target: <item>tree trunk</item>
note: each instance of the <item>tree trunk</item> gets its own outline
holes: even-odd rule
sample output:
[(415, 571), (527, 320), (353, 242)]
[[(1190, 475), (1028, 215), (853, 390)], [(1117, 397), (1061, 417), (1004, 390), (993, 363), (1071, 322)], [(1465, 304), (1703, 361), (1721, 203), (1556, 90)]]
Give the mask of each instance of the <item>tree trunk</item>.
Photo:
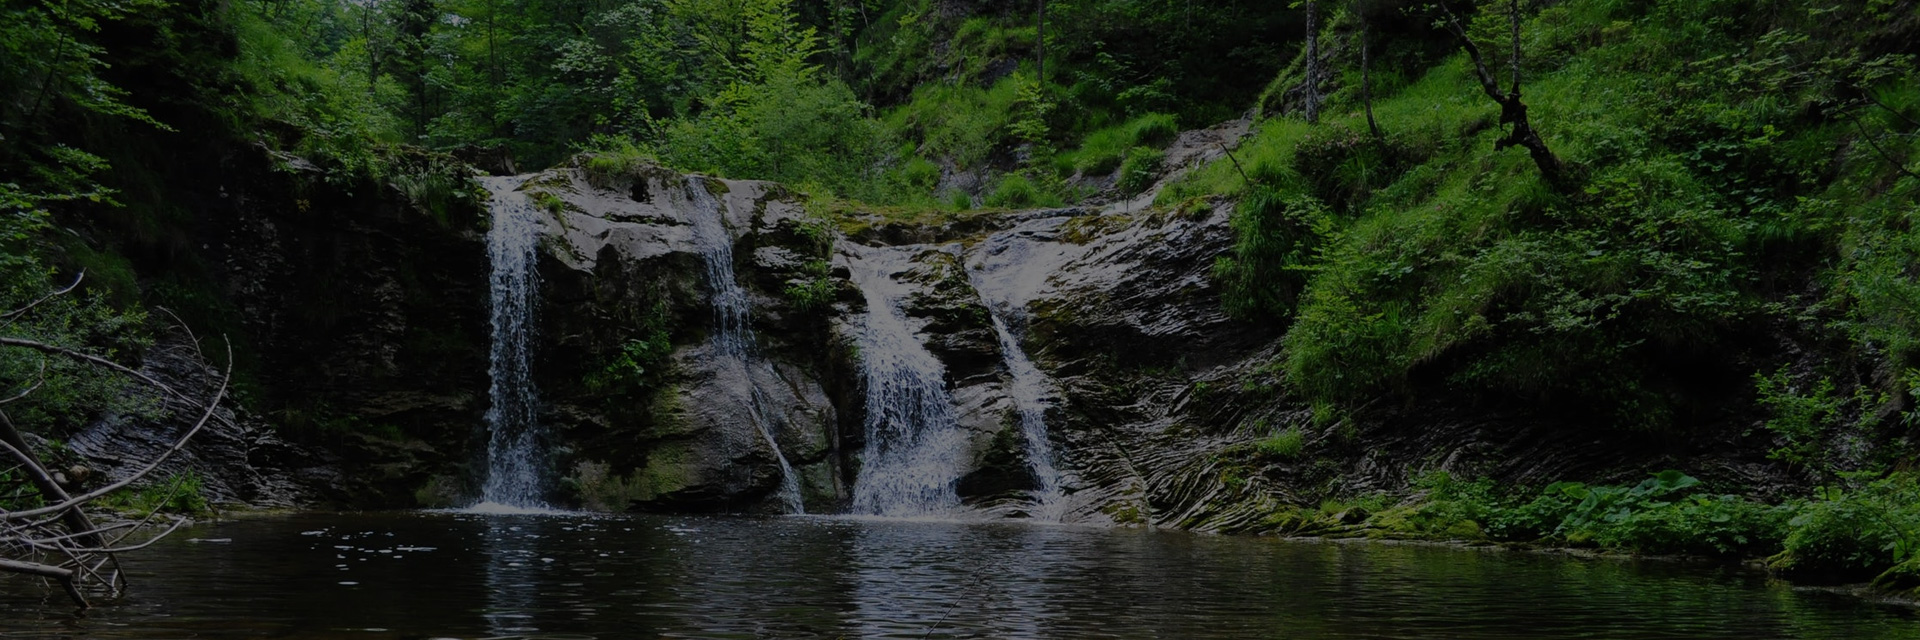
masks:
[(1045, 42), (1044, 38), (1045, 32), (1046, 14), (1045, 10), (1046, 4), (1045, 0), (1037, 0), (1038, 7), (1036, 33), (1036, 65), (1038, 82), (1044, 87), (1045, 81)]
[(1320, 105), (1319, 89), (1317, 80), (1320, 73), (1317, 42), (1318, 38), (1317, 1), (1307, 0), (1305, 4), (1306, 20), (1306, 37), (1305, 41), (1306, 59), (1303, 98), (1303, 107), (1308, 123), (1317, 123)]
[[(28, 478), (47, 503), (56, 505), (72, 499), (38, 461), (29, 459), (21, 461)], [(33, 457), (32, 452), (15, 428), (4, 411), (0, 411), (0, 442), (4, 442), (26, 456)], [(65, 512), (62, 517), (63, 524), (68, 528), (69, 533), (78, 534), (95, 530), (95, 524), (79, 509), (72, 509)], [(89, 546), (97, 548), (105, 546), (98, 534), (84, 534), (75, 538)]]
[(1356, 10), (1356, 16), (1360, 24), (1360, 32), (1359, 36), (1362, 71), (1362, 94), (1365, 113), (1371, 135), (1377, 140), (1383, 137), (1375, 117), (1372, 101), (1370, 75), (1370, 50), (1368, 20), (1364, 14)]

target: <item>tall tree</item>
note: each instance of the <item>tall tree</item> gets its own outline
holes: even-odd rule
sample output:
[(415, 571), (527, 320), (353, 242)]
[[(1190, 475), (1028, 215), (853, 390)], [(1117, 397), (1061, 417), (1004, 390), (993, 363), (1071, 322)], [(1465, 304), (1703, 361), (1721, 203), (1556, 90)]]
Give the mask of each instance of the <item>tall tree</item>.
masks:
[(406, 88), (408, 103), (404, 111), (413, 125), (413, 136), (425, 135), (429, 123), (434, 117), (430, 107), (431, 86), (428, 80), (430, 62), (428, 54), (429, 42), (433, 26), (440, 19), (436, 0), (401, 0), (396, 25), (393, 66), (402, 85)]
[(1304, 7), (1306, 20), (1304, 44), (1305, 52), (1305, 66), (1303, 96), (1303, 108), (1308, 122), (1317, 123), (1321, 102), (1319, 86), (1319, 77), (1322, 73), (1318, 48), (1318, 4), (1316, 0), (1305, 0)]

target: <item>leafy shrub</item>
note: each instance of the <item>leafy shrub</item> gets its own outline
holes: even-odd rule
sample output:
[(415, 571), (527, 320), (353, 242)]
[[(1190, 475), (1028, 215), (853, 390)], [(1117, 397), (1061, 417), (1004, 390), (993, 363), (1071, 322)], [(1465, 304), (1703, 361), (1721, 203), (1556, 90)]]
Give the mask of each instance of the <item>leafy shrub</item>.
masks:
[(1533, 541), (1548, 538), (1557, 532), (1583, 498), (1577, 497), (1585, 485), (1575, 482), (1559, 482), (1550, 485), (1530, 501), (1499, 511), (1490, 519), (1487, 529), (1489, 537), (1499, 540), (1522, 541)]
[(1920, 482), (1913, 474), (1898, 473), (1873, 481), (1853, 490), (1831, 487), (1821, 488), (1814, 499), (1801, 505), (1789, 523), (1783, 551), (1770, 560), (1771, 567), (1791, 576), (1853, 581), (1866, 579), (1916, 557), (1916, 541), (1920, 541)]
[(1390, 529), (1397, 528), (1425, 536), (1431, 536), (1472, 539), (1482, 537), (1485, 526), (1497, 509), (1497, 501), (1494, 496), (1492, 481), (1484, 478), (1468, 481), (1455, 478), (1445, 471), (1433, 471), (1415, 478), (1414, 489), (1425, 494), (1424, 500), (1411, 508), (1383, 513), (1378, 519), (1397, 518), (1398, 522), (1383, 523)]
[(1159, 176), (1161, 172), (1164, 153), (1151, 147), (1139, 146), (1129, 150), (1120, 166), (1120, 175), (1117, 185), (1123, 193), (1131, 195), (1143, 192), (1150, 187)]
[(1669, 469), (1633, 486), (1591, 486), (1574, 482), (1554, 483), (1526, 503), (1494, 505), (1485, 512), (1488, 537), (1500, 540), (1529, 541), (1547, 540), (1633, 552), (1731, 557), (1757, 557), (1777, 550), (1786, 534), (1792, 507), (1767, 505), (1731, 495), (1698, 494), (1699, 480)]
[(164, 512), (190, 516), (208, 513), (212, 509), (202, 492), (202, 481), (198, 474), (190, 470), (158, 481), (135, 487), (129, 487), (104, 497), (99, 501), (102, 506), (132, 515), (144, 515), (155, 512)]
[(804, 265), (802, 270), (807, 274), (807, 278), (797, 278), (790, 280), (783, 289), (783, 294), (800, 312), (811, 312), (826, 308), (832, 301), (837, 289), (835, 281), (830, 278), (830, 263), (826, 260), (813, 260)]
[(1883, 400), (1877, 394), (1866, 388), (1857, 388), (1852, 398), (1837, 395), (1832, 379), (1822, 377), (1810, 384), (1796, 384), (1788, 368), (1784, 366), (1770, 376), (1755, 374), (1757, 404), (1769, 409), (1773, 415), (1765, 424), (1765, 428), (1773, 433), (1781, 444), (1769, 452), (1769, 457), (1793, 464), (1825, 468), (1829, 433), (1840, 423), (1851, 404), (1858, 413), (1860, 426), (1867, 426), (1876, 420), (1871, 410)]
[(1222, 303), (1230, 314), (1243, 318), (1254, 318), (1263, 315), (1282, 317), (1290, 314), (1296, 298), (1307, 279), (1321, 244), (1333, 233), (1334, 222), (1322, 205), (1310, 196), (1285, 196), (1277, 188), (1257, 187), (1237, 205), (1230, 222), (1236, 232), (1233, 252), (1216, 260), (1212, 274), (1223, 287)]
[(1172, 142), (1179, 133), (1178, 124), (1174, 116), (1163, 113), (1148, 113), (1133, 119), (1126, 125), (1130, 131), (1132, 144), (1142, 146), (1163, 147)]
[(631, 397), (646, 389), (651, 381), (664, 374), (673, 350), (670, 332), (668, 328), (666, 305), (662, 302), (655, 305), (638, 328), (638, 337), (628, 339), (621, 344), (621, 348), (585, 377), (584, 383), (589, 392), (609, 396)]
[(1787, 509), (1754, 502), (1735, 495), (1705, 496), (1695, 495), (1669, 501), (1644, 503), (1596, 528), (1592, 539), (1602, 547), (1649, 553), (1732, 557), (1736, 558), (1761, 556), (1778, 548), (1785, 534), (1788, 516)]
[(590, 151), (581, 157), (580, 166), (589, 184), (602, 188), (609, 188), (635, 176), (642, 167), (657, 162), (653, 154), (629, 138), (602, 135), (594, 137), (588, 144)]

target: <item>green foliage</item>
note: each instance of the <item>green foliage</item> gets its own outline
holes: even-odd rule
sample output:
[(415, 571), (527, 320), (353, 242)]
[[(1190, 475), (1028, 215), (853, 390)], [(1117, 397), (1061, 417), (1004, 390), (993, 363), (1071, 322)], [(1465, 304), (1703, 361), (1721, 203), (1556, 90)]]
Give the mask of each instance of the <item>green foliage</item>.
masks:
[(1920, 551), (1920, 481), (1911, 473), (1899, 473), (1866, 482), (1855, 488), (1828, 487), (1817, 490), (1814, 498), (1801, 506), (1791, 519), (1782, 551), (1769, 560), (1772, 567), (1791, 576), (1860, 581), (1914, 558)]
[(1482, 529), (1494, 511), (1493, 482), (1485, 479), (1469, 481), (1457, 479), (1445, 471), (1432, 471), (1415, 479), (1414, 490), (1424, 494), (1424, 499), (1379, 510), (1367, 520), (1368, 525), (1399, 535), (1464, 539), (1482, 538)]
[[(1920, 84), (1866, 35), (1890, 27), (1887, 16), (1858, 5), (1807, 12), (1787, 0), (1753, 2), (1750, 21), (1721, 21), (1703, 4), (1679, 2), (1616, 3), (1596, 1), (1545, 6), (1523, 24), (1528, 103), (1535, 125), (1581, 178), (1577, 193), (1559, 193), (1540, 183), (1535, 167), (1517, 150), (1493, 151), (1497, 116), (1459, 55), (1377, 87), (1373, 106), (1386, 136), (1368, 135), (1357, 92), (1336, 92), (1318, 126), (1286, 118), (1262, 121), (1234, 154), (1175, 181), (1157, 199), (1164, 205), (1210, 194), (1237, 196), (1235, 252), (1216, 265), (1225, 303), (1236, 315), (1290, 318), (1282, 356), (1288, 384), (1308, 400), (1356, 406), (1385, 394), (1454, 394), (1603, 425), (1651, 431), (1684, 428), (1735, 400), (1717, 380), (1741, 360), (1777, 357), (1750, 338), (1767, 313), (1787, 314), (1848, 332), (1860, 351), (1903, 371), (1914, 358), (1920, 305), (1920, 248), (1911, 232), (1915, 181), (1876, 152), (1844, 151), (1862, 142), (1893, 143), (1895, 159), (1913, 157), (1909, 138)], [(1390, 44), (1387, 57), (1417, 61), (1418, 35)], [(1303, 225), (1298, 205), (1309, 197), (1321, 204), (1320, 225)], [(1777, 303), (1797, 282), (1816, 284), (1817, 293)], [(1840, 256), (1830, 278), (1809, 256)], [(1852, 416), (1874, 398), (1837, 398)], [(1504, 31), (1504, 20), (1483, 16), (1474, 29)], [(1672, 60), (1689, 60), (1690, 74), (1670, 74)], [(1801, 438), (1800, 458), (1825, 444)]]
[(101, 506), (135, 517), (143, 517), (150, 513), (161, 512), (190, 516), (204, 515), (211, 512), (211, 506), (202, 493), (202, 481), (198, 474), (192, 471), (186, 471), (161, 480), (133, 487), (129, 487), (103, 497), (98, 501)]
[(659, 140), (652, 150), (662, 161), (677, 168), (727, 175), (798, 182), (823, 181), (839, 193), (878, 193), (869, 171), (879, 160), (884, 148), (865, 107), (840, 80), (824, 77), (819, 68), (808, 61), (821, 53), (816, 30), (801, 26), (786, 0), (759, 0), (747, 4), (742, 15), (746, 38), (736, 56), (727, 59), (731, 81), (706, 99), (702, 112), (659, 124)]
[(1827, 446), (1832, 433), (1844, 420), (1851, 404), (1861, 426), (1870, 425), (1874, 420), (1872, 409), (1882, 402), (1878, 395), (1865, 388), (1857, 388), (1852, 398), (1838, 395), (1832, 379), (1822, 377), (1810, 384), (1796, 384), (1788, 368), (1783, 366), (1771, 376), (1755, 375), (1757, 402), (1772, 412), (1772, 418), (1766, 421), (1765, 428), (1774, 434), (1781, 445), (1769, 452), (1769, 457), (1793, 464), (1825, 470), (1827, 466)]
[(589, 151), (582, 156), (579, 164), (590, 184), (604, 188), (608, 188), (635, 177), (642, 167), (659, 163), (651, 152), (637, 144), (631, 138), (604, 136), (596, 136), (585, 145)]
[(1061, 171), (1092, 175), (1107, 174), (1118, 168), (1127, 151), (1135, 147), (1163, 147), (1172, 140), (1178, 131), (1174, 116), (1157, 113), (1149, 113), (1115, 126), (1095, 131), (1087, 135), (1077, 150), (1060, 156), (1057, 162)]
[(831, 265), (826, 259), (808, 261), (803, 267), (806, 278), (791, 279), (783, 289), (783, 295), (801, 312), (814, 312), (826, 309), (831, 304), (838, 289), (838, 284), (830, 277)]
[(1306, 283), (1320, 247), (1334, 232), (1337, 223), (1323, 205), (1313, 197), (1302, 195), (1288, 196), (1271, 187), (1257, 187), (1236, 205), (1230, 222), (1236, 233), (1232, 254), (1217, 259), (1212, 275), (1222, 286), (1222, 302), (1230, 313), (1243, 319), (1268, 315), (1283, 317), (1289, 315), (1300, 290)]
[(671, 360), (673, 347), (666, 306), (663, 302), (656, 304), (635, 332), (636, 336), (625, 340), (618, 351), (606, 357), (600, 366), (585, 377), (584, 384), (591, 393), (610, 398), (635, 398), (652, 389), (652, 385), (664, 374)]
[(1489, 479), (1466, 481), (1436, 470), (1415, 479), (1413, 497), (1393, 505), (1384, 495), (1371, 498), (1373, 505), (1357, 517), (1351, 513), (1358, 503), (1331, 510), (1323, 504), (1320, 514), (1305, 520), (1320, 527), (1335, 526), (1338, 519), (1329, 520), (1327, 514), (1343, 511), (1360, 533), (1397, 537), (1495, 540), (1593, 546), (1623, 552), (1749, 558), (1776, 552), (1786, 537), (1795, 505), (1771, 506), (1731, 495), (1712, 495), (1700, 491), (1698, 480), (1676, 471), (1664, 471), (1634, 486), (1593, 486), (1570, 482), (1556, 483), (1524, 502), (1502, 494)]
[(1283, 460), (1291, 460), (1298, 459), (1304, 451), (1305, 445), (1305, 435), (1299, 430), (1290, 428), (1281, 431), (1270, 437), (1255, 442), (1255, 449), (1262, 454)]
[[(0, 334), (75, 350), (119, 362), (136, 356), (150, 344), (144, 312), (112, 304), (109, 288), (86, 286), (61, 294), (73, 281), (90, 282), (79, 273), (59, 274), (38, 256), (51, 251), (46, 212), (32, 209), (0, 210), (0, 284), (0, 312), (13, 315), (0, 320)], [(123, 376), (91, 365), (21, 347), (0, 347), (0, 395), (10, 397), (38, 383), (34, 392), (6, 407), (8, 417), (23, 431), (59, 436), (73, 431), (101, 412), (132, 412), (151, 416), (158, 406), (149, 394), (132, 391)]]
[(1538, 497), (1496, 521), (1495, 531), (1518, 540), (1545, 533), (1561, 541), (1643, 553), (1676, 554), (1734, 557), (1752, 557), (1776, 550), (1784, 534), (1788, 509), (1753, 502), (1736, 495), (1709, 495), (1696, 492), (1700, 481), (1675, 471), (1665, 471), (1632, 487), (1592, 486), (1564, 482), (1549, 487)]
[(1130, 195), (1141, 193), (1150, 188), (1160, 175), (1164, 156), (1163, 152), (1149, 147), (1134, 147), (1127, 152), (1120, 165), (1117, 186), (1124, 193)]
[(1020, 208), (1034, 206), (1041, 202), (1042, 196), (1031, 180), (1021, 174), (1011, 174), (1003, 177), (993, 191), (983, 199), (987, 206), (1005, 208)]
[(936, 84), (923, 85), (913, 92), (911, 100), (884, 115), (883, 121), (887, 129), (910, 144), (914, 152), (929, 157), (945, 157), (961, 168), (978, 168), (984, 165), (992, 151), (1008, 142), (1008, 132), (1024, 82), (1010, 75), (985, 88)]

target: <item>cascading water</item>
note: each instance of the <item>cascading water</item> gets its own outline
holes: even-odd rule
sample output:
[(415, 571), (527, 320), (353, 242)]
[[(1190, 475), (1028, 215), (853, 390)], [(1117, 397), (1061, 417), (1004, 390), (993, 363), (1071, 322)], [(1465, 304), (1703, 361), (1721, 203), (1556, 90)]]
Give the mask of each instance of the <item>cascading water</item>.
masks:
[(485, 418), (490, 431), (487, 478), (483, 487), (482, 502), (475, 510), (545, 510), (545, 439), (538, 420), (538, 399), (529, 371), (538, 282), (535, 264), (541, 222), (527, 195), (517, 190), (524, 177), (487, 177), (480, 180), (491, 193), (491, 227), (486, 237), (491, 265), (491, 289), (490, 406)]
[[(1030, 515), (1038, 520), (1059, 521), (1062, 494), (1060, 475), (1056, 467), (1045, 421), (1045, 412), (1050, 401), (1051, 387), (1049, 378), (1033, 364), (1009, 326), (1006, 318), (1008, 314), (983, 295), (1009, 376), (1008, 392), (1016, 407), (1023, 438), (1028, 466), (1036, 482), (1032, 496), (1035, 508)], [(969, 276), (977, 291), (983, 291), (980, 280), (982, 276), (977, 270), (969, 269)]]
[(739, 377), (749, 394), (748, 409), (758, 433), (774, 453), (781, 473), (781, 485), (777, 496), (788, 513), (804, 513), (804, 506), (799, 487), (797, 474), (774, 439), (769, 425), (771, 421), (765, 408), (768, 404), (752, 375), (754, 369), (769, 367), (757, 354), (756, 338), (751, 328), (749, 299), (744, 289), (738, 284), (733, 263), (733, 241), (724, 226), (725, 209), (709, 191), (703, 177), (689, 177), (686, 183), (689, 199), (698, 211), (692, 222), (694, 239), (698, 246), (711, 287), (716, 329), (713, 335), (713, 348), (726, 365), (738, 367)]
[(959, 505), (955, 487), (964, 470), (967, 441), (958, 424), (952, 400), (945, 386), (945, 368), (917, 338), (898, 307), (899, 288), (889, 275), (898, 269), (888, 267), (905, 263), (906, 258), (890, 249), (870, 249), (851, 264), (854, 281), (864, 293), (868, 311), (858, 342), (863, 377), (866, 385), (865, 422), (866, 452), (854, 490), (853, 510), (860, 514), (894, 516), (930, 515), (952, 510)]

